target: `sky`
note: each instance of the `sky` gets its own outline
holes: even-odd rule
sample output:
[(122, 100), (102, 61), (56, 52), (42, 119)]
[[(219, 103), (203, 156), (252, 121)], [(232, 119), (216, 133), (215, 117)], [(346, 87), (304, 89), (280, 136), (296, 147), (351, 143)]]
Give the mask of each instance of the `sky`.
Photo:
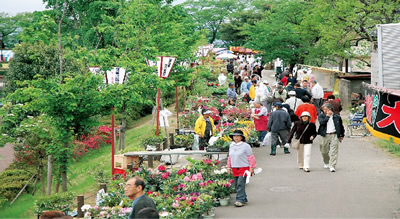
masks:
[[(45, 9), (45, 5), (43, 4), (42, 0), (0, 0), (0, 12), (5, 12), (13, 16), (14, 15), (21, 12), (27, 12), (40, 11)], [(184, 2), (186, 0), (175, 0), (173, 4), (179, 4)]]
[(42, 0), (0, 0), (0, 12), (5, 12), (13, 16), (17, 14), (17, 13), (26, 12), (41, 11), (45, 9), (45, 5), (43, 4)]

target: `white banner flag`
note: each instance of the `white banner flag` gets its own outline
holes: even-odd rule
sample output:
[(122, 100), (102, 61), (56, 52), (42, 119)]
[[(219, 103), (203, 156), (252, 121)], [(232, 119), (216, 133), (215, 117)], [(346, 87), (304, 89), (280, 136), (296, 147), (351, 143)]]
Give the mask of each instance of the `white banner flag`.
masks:
[(164, 78), (164, 79), (169, 77), (169, 75), (172, 69), (177, 57), (160, 56), (156, 56), (160, 59), (157, 62), (158, 73), (159, 77)]
[(124, 68), (116, 67), (114, 67), (111, 71), (107, 71), (106, 78), (106, 83), (111, 84), (115, 84), (115, 83), (119, 84), (123, 84), (123, 83), (126, 79), (126, 72)]

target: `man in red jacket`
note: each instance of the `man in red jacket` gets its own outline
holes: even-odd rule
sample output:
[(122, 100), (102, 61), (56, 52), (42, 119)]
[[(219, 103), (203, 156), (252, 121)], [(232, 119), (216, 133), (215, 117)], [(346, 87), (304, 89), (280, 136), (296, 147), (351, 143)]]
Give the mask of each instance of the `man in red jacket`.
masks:
[(317, 118), (317, 112), (316, 107), (312, 104), (308, 103), (310, 102), (310, 98), (308, 96), (304, 96), (300, 99), (303, 101), (303, 104), (299, 105), (296, 110), (295, 113), (296, 116), (300, 117), (302, 113), (306, 111), (310, 113), (311, 117), (310, 122), (315, 123)]

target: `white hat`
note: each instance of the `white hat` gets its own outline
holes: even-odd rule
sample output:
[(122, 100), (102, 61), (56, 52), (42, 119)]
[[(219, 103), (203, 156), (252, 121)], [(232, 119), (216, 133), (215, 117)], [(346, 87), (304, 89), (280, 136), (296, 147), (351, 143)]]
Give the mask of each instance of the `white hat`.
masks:
[(291, 91), (289, 91), (288, 95), (291, 96), (291, 95), (296, 96), (296, 92), (293, 90)]
[(264, 85), (265, 84), (269, 84), (270, 83), (266, 80), (263, 80)]
[(206, 114), (212, 114), (212, 111), (208, 110), (206, 110), (203, 114), (203, 115)]
[(311, 116), (309, 112), (305, 111), (303, 112), (302, 113), (300, 117), (307, 116), (311, 118)]
[(244, 79), (249, 79), (249, 77), (247, 76), (245, 76)]

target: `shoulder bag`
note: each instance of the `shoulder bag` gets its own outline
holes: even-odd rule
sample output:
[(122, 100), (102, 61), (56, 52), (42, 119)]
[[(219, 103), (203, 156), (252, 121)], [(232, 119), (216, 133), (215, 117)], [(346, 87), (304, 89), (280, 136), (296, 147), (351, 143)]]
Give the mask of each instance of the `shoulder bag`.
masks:
[(291, 148), (296, 149), (296, 150), (299, 149), (300, 145), (300, 140), (307, 129), (309, 125), (310, 124), (308, 124), (299, 138), (300, 139), (293, 138), (291, 144)]

